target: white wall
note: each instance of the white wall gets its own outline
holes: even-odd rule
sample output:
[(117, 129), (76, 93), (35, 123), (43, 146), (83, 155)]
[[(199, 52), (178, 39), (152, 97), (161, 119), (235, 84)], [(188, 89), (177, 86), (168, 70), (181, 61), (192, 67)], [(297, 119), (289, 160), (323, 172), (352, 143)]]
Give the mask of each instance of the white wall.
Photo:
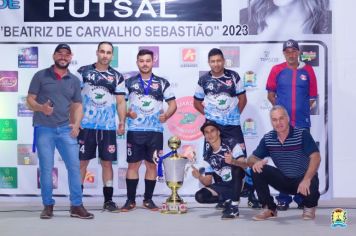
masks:
[(334, 54), (332, 68), (332, 121), (332, 153), (333, 183), (333, 197), (356, 197), (356, 186), (355, 182), (356, 176), (356, 155), (354, 152), (353, 145), (356, 145), (356, 140), (354, 136), (356, 132), (356, 127), (353, 123), (356, 119), (356, 110), (355, 106), (356, 98), (356, 46), (356, 28), (354, 19), (356, 4), (355, 0), (344, 0), (342, 1), (334, 1), (333, 12), (333, 49), (332, 56)]

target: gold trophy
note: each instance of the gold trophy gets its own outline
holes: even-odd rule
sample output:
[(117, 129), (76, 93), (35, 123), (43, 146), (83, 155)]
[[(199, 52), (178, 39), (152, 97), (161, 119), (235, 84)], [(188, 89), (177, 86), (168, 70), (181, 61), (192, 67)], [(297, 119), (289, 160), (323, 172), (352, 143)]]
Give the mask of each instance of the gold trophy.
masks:
[(158, 174), (160, 177), (160, 168), (162, 170), (162, 166), (161, 166), (163, 162), (165, 180), (168, 187), (172, 190), (172, 194), (167, 198), (166, 202), (162, 204), (161, 213), (170, 214), (182, 214), (187, 212), (186, 204), (183, 200), (178, 194), (178, 189), (182, 186), (184, 178), (185, 172), (185, 167), (188, 161), (188, 159), (177, 154), (177, 150), (180, 146), (181, 142), (179, 138), (173, 135), (168, 141), (168, 146), (172, 151), (166, 155), (162, 157), (158, 157), (155, 151), (153, 158), (154, 162), (158, 165)]

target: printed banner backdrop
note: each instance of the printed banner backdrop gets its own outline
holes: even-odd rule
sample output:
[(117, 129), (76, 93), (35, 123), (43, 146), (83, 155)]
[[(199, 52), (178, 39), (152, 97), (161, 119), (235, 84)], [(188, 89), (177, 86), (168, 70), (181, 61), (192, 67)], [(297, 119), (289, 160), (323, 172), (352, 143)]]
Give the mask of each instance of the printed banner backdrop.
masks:
[[(169, 151), (166, 143), (170, 136), (177, 135), (181, 138), (183, 148), (192, 147), (196, 150), (197, 158), (195, 165), (199, 167), (203, 165), (202, 155), (203, 141), (199, 128), (204, 121), (204, 117), (193, 108), (193, 96), (199, 76), (209, 70), (207, 55), (210, 49), (214, 47), (220, 48), (224, 52), (226, 59), (226, 67), (238, 72), (247, 91), (248, 104), (242, 114), (241, 123), (245, 138), (248, 155), (254, 150), (263, 134), (270, 130), (269, 111), (272, 105), (267, 101), (266, 81), (271, 67), (284, 61), (282, 50), (283, 41), (292, 38), (298, 41), (301, 47), (301, 60), (313, 66), (317, 77), (318, 87), (318, 101), (312, 108), (312, 122), (311, 133), (319, 145), (322, 159), (319, 171), (321, 193), (328, 193), (329, 185), (328, 137), (328, 99), (331, 86), (330, 72), (331, 54), (331, 20), (332, 8), (328, 0), (273, 1), (255, 0), (115, 0), (111, 1), (67, 0), (6, 0), (0, 2), (0, 48), (3, 55), (0, 60), (0, 194), (31, 195), (40, 193), (37, 168), (38, 164), (37, 155), (31, 152), (33, 135), (32, 122), (32, 113), (26, 105), (25, 99), (31, 79), (38, 70), (48, 67), (53, 63), (52, 55), (57, 42), (70, 43), (74, 56), (69, 69), (74, 73), (80, 66), (96, 62), (96, 44), (101, 41), (110, 41), (116, 46), (112, 66), (127, 77), (137, 73), (136, 54), (140, 48), (149, 48), (155, 52), (155, 62), (154, 73), (169, 80), (177, 98), (178, 110), (165, 126), (165, 153)], [(118, 136), (118, 161), (114, 165), (114, 183), (116, 195), (126, 194), (125, 174), (127, 166), (126, 159), (126, 136)], [(85, 195), (102, 195), (101, 169), (99, 160), (92, 160), (85, 179)], [(55, 194), (68, 194), (67, 176), (64, 164), (56, 151), (54, 172)], [(201, 186), (188, 170), (180, 194), (191, 195)], [(154, 194), (170, 194), (169, 190), (165, 183), (158, 183)], [(138, 193), (142, 194), (144, 190), (144, 183), (140, 180)], [(143, 165), (139, 175), (144, 176)]]

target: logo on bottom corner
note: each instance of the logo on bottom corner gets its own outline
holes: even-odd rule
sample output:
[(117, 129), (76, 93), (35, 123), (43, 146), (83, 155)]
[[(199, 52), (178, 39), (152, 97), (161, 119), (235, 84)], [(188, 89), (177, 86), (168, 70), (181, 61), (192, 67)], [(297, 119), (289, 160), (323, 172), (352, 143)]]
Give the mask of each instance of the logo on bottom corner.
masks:
[(338, 227), (343, 228), (347, 227), (347, 211), (341, 208), (337, 208), (333, 210), (331, 214), (331, 226), (332, 228), (336, 228)]

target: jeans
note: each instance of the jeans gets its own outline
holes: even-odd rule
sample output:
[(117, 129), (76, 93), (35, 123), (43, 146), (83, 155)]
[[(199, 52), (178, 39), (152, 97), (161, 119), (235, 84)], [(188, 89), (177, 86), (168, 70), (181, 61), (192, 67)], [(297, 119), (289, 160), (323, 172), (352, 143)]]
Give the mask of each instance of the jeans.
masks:
[(80, 170), (79, 153), (79, 148), (76, 137), (75, 139), (70, 136), (71, 128), (67, 125), (54, 128), (39, 126), (36, 127), (35, 138), (39, 161), (40, 173), (40, 182), (42, 199), (43, 205), (47, 206), (56, 204), (53, 198), (52, 170), (54, 166), (54, 156), (55, 149), (56, 147), (65, 164), (68, 174), (68, 182), (70, 194), (70, 201), (72, 206), (80, 206), (82, 203), (82, 196)]
[[(277, 190), (282, 192), (288, 194), (296, 195), (299, 184), (302, 180), (304, 176), (297, 178), (289, 178), (283, 175), (281, 171), (273, 166), (265, 165), (263, 168), (261, 173), (253, 172), (252, 171), (252, 175), (258, 197), (263, 207), (267, 206), (268, 209), (275, 210), (277, 206), (274, 202), (273, 198), (270, 194), (269, 186), (271, 186)], [(320, 195), (319, 190), (319, 181), (317, 173), (312, 179), (309, 189), (310, 189), (310, 194), (307, 196), (303, 196), (302, 204), (309, 208), (317, 206)]]

